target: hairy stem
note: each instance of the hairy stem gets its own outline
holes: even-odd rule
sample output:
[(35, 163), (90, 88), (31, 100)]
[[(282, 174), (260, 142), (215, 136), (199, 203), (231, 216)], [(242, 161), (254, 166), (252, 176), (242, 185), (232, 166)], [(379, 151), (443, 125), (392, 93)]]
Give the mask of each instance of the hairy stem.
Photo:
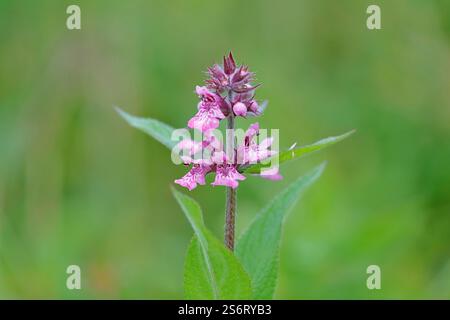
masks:
[(225, 245), (232, 251), (234, 251), (235, 226), (236, 206), (236, 189), (228, 187), (227, 189), (226, 200), (227, 201), (226, 206), (226, 212), (225, 233)]
[[(235, 226), (236, 206), (236, 189), (230, 188), (232, 187), (227, 187), (226, 194), (226, 205), (225, 228), (225, 237), (224, 241), (226, 246), (232, 251), (234, 251)], [(227, 128), (227, 154), (234, 162), (234, 116), (232, 111), (228, 117)]]

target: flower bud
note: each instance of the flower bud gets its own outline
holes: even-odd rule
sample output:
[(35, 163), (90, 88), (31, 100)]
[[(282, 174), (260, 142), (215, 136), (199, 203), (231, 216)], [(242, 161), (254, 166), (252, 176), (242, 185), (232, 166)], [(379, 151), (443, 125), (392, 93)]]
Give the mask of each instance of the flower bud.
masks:
[(233, 110), (235, 114), (235, 115), (240, 116), (246, 116), (247, 112), (247, 107), (242, 102), (238, 102), (233, 106)]
[(233, 57), (231, 51), (228, 56), (229, 57), (224, 56), (223, 61), (223, 65), (225, 74), (230, 75), (235, 72), (236, 66), (236, 65)]
[(253, 99), (250, 103), (249, 108), (251, 111), (256, 113), (258, 111), (259, 107), (258, 103), (254, 100)]

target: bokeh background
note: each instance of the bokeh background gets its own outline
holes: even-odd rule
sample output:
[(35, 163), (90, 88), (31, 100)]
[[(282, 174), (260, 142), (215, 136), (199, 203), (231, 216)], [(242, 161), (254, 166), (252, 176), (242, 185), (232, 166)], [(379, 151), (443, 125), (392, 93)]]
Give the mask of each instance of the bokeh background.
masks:
[[(259, 119), (263, 128), (280, 128), (281, 145), (304, 144), (357, 128), (357, 133), (338, 145), (283, 167), (284, 180), (276, 183), (249, 177), (239, 188), (238, 227), (241, 231), (270, 198), (301, 174), (325, 159), (329, 164), (322, 178), (310, 189), (292, 211), (285, 226), (280, 261), (280, 275), (276, 299), (336, 298), (368, 299), (385, 298), (450, 298), (450, 1), (423, 0), (369, 1), (360, 0), (224, 1), (180, 0), (162, 1), (67, 1), (1, 0), (0, 5), (0, 298), (140, 298), (157, 299), (182, 298), (183, 259), (192, 231), (171, 195), (169, 186), (186, 171), (170, 163), (170, 153), (156, 141), (127, 125), (113, 109), (114, 104), (133, 114), (157, 118), (176, 127), (183, 127), (196, 108), (195, 85), (203, 82), (205, 69), (231, 49), (239, 62), (248, 64), (263, 84), (256, 97), (270, 100), (264, 117)], [(223, 235), (224, 188), (204, 186), (190, 193), (203, 207), (207, 224), (219, 238)], [(82, 267), (82, 290), (66, 290), (66, 267), (72, 263)], [(66, 30), (66, 7), (71, 4), (81, 5), (82, 31)], [(382, 31), (369, 31), (366, 27), (367, 5), (379, 4), (382, 11)], [(382, 290), (368, 290), (366, 268), (373, 263), (382, 267)], [(250, 120), (239, 120), (238, 126), (247, 126)]]

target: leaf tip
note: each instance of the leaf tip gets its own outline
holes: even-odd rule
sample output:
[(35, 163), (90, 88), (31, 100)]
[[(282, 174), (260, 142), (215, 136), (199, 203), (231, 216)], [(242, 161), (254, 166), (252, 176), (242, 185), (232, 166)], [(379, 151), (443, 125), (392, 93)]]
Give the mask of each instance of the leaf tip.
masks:
[(125, 111), (122, 110), (119, 106), (113, 105), (114, 110), (121, 116), (124, 117), (125, 113), (126, 115)]
[(327, 161), (323, 161), (322, 163), (314, 168), (310, 171), (310, 175), (313, 181), (317, 180), (323, 173), (328, 163)]
[(344, 139), (354, 134), (354, 132), (355, 134), (357, 130), (355, 129), (353, 129), (349, 131), (346, 133), (345, 132), (342, 136), (341, 135), (342, 139)]
[(347, 133), (348, 136), (350, 136), (356, 132), (356, 129), (353, 129), (348, 132)]
[(128, 123), (132, 126), (134, 126), (132, 122), (132, 116), (123, 110), (118, 106), (112, 106), (119, 115), (121, 117)]
[(317, 171), (321, 173), (319, 174), (322, 174), (326, 167), (328, 163), (328, 161), (327, 160), (323, 161), (320, 165), (317, 166)]

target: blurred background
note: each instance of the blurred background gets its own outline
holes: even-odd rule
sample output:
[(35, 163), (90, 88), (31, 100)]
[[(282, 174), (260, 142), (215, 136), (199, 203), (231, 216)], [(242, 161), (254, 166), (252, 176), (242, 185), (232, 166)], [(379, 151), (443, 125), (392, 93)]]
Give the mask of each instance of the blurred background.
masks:
[[(324, 174), (293, 209), (285, 226), (280, 261), (280, 277), (276, 293), (277, 299), (305, 299), (450, 298), (450, 2), (446, 0), (422, 1), (307, 0), (149, 1), (66, 1), (2, 0), (0, 10), (0, 298), (135, 298), (156, 299), (183, 298), (183, 261), (192, 230), (171, 195), (169, 186), (186, 171), (184, 167), (171, 164), (169, 151), (153, 139), (127, 125), (112, 108), (115, 104), (132, 114), (157, 118), (175, 127), (183, 127), (196, 110), (197, 98), (193, 88), (205, 79), (204, 71), (231, 49), (239, 63), (249, 64), (262, 84), (256, 98), (269, 100), (269, 106), (259, 122), (263, 128), (280, 128), (281, 146), (301, 145), (357, 128), (356, 135), (322, 152), (288, 164), (281, 169), (285, 179), (276, 183), (251, 177), (241, 184), (238, 194), (238, 230), (242, 230), (271, 197), (304, 172), (326, 159), (329, 163)], [(189, 193), (202, 205), (207, 225), (218, 237), (222, 237), (225, 189), (203, 186)], [(70, 31), (66, 29), (66, 7), (72, 3), (81, 6), (82, 29)], [(366, 26), (368, 4), (379, 4), (382, 14), (382, 31), (369, 31)], [(72, 264), (81, 266), (82, 290), (66, 290), (66, 267)], [(381, 267), (382, 290), (368, 290), (366, 268), (373, 263)], [(249, 120), (239, 120), (237, 126), (247, 127)]]

